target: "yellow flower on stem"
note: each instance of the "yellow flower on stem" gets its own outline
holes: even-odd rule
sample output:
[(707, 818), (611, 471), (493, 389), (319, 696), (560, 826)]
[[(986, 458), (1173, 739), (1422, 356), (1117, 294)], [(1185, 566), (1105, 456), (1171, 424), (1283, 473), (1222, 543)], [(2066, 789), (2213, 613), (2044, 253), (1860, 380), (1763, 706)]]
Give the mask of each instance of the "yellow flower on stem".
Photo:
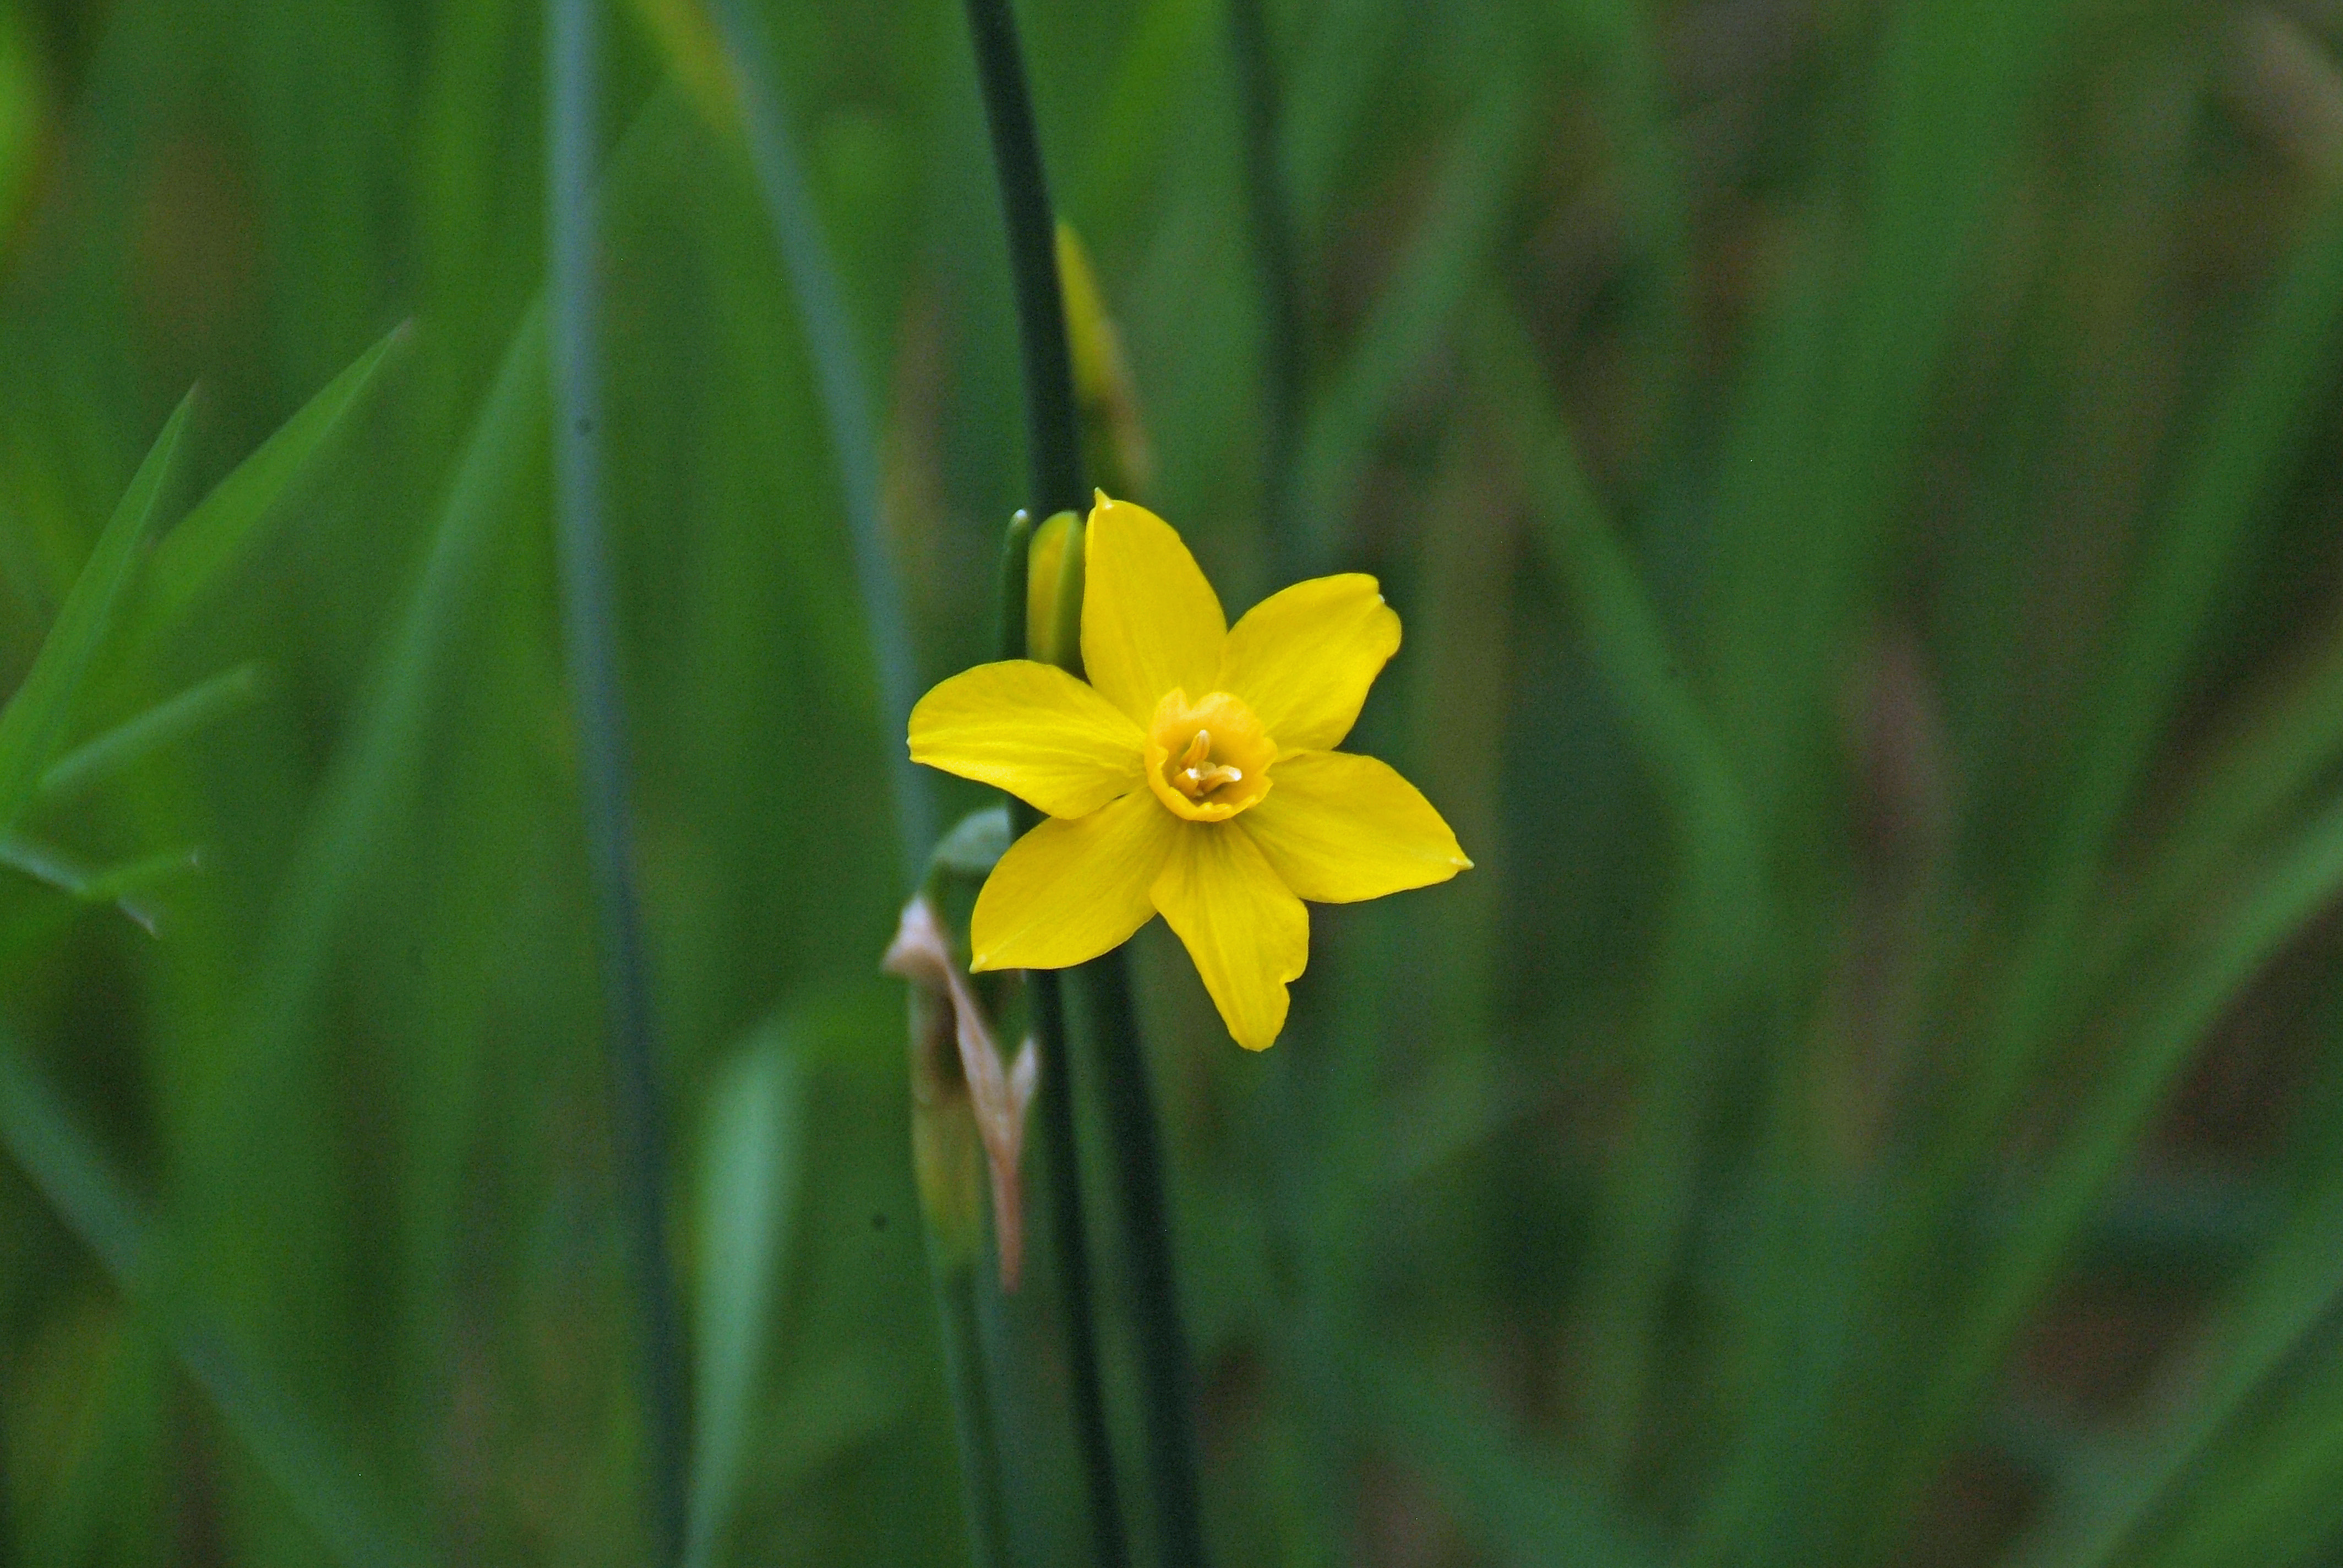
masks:
[(979, 666), (938, 685), (910, 715), (910, 749), (914, 760), (1009, 790), (1049, 818), (1008, 849), (982, 888), (970, 921), (971, 969), (1055, 969), (1081, 963), (1115, 948), (1160, 911), (1191, 954), (1232, 1037), (1252, 1050), (1273, 1044), (1288, 1012), (1287, 985), (1306, 967), (1309, 926), (1302, 901), (1351, 902), (1443, 881), (1471, 865), (1444, 821), (1421, 793), (1381, 760), (1332, 749), (1348, 733), (1374, 678), (1400, 644), (1400, 625), (1372, 577), (1353, 573), (1310, 579), (1272, 595), (1229, 628), (1217, 597), (1175, 531), (1149, 510), (1098, 494), (1086, 530), (1081, 641), (1088, 684), (1051, 664), (1017, 659)]

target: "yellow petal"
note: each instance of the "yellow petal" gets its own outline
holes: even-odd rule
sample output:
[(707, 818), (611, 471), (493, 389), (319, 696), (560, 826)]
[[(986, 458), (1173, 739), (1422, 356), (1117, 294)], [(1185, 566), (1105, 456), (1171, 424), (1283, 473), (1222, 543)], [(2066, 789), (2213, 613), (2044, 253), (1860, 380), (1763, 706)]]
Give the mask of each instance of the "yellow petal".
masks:
[(1086, 535), (1086, 575), (1081, 631), (1083, 664), (1091, 682), (1136, 723), (1150, 722), (1160, 699), (1177, 687), (1199, 697), (1213, 689), (1227, 625), (1217, 597), (1177, 533), (1151, 511), (1098, 494)]
[(1245, 699), (1282, 749), (1323, 749), (1338, 744), (1353, 725), (1370, 686), (1402, 641), (1399, 617), (1383, 601), (1375, 578), (1361, 574), (1344, 574), (1298, 582), (1260, 602), (1227, 635), (1216, 686)]
[(1139, 789), (1081, 819), (1046, 819), (1011, 847), (996, 866), (980, 893), (970, 921), (971, 970), (1061, 968), (1086, 961), (1127, 940), (1154, 912), (1149, 891), (1172, 849), (1180, 823), (1144, 789)]
[(1187, 949), (1233, 1039), (1248, 1049), (1261, 1050), (1274, 1043), (1288, 1012), (1287, 983), (1302, 974), (1308, 956), (1307, 910), (1237, 824), (1182, 823), (1176, 845), (1152, 886), (1152, 900)]
[(914, 707), (909, 727), (912, 760), (1009, 790), (1051, 817), (1084, 817), (1139, 784), (1145, 738), (1140, 728), (1091, 688), (1061, 669), (1028, 659), (977, 666), (936, 686)]
[(1233, 825), (1248, 834), (1285, 884), (1303, 899), (1323, 902), (1356, 901), (1445, 880), (1472, 865), (1439, 813), (1414, 787), (1381, 760), (1349, 753), (1317, 751), (1281, 756), (1275, 769), (1276, 788)]

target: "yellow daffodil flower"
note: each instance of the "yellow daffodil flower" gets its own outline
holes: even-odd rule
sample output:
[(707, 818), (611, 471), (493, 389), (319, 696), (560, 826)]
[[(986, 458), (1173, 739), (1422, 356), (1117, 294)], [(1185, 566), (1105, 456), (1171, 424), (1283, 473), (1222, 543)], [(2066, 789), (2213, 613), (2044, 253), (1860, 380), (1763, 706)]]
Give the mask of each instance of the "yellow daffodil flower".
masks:
[(1019, 659), (980, 666), (937, 685), (912, 711), (909, 741), (914, 760), (1007, 789), (1049, 817), (1004, 854), (982, 888), (970, 921), (971, 969), (1054, 969), (1081, 963), (1115, 948), (1160, 911), (1190, 952), (1232, 1037), (1252, 1050), (1273, 1044), (1288, 1012), (1288, 986), (1306, 967), (1309, 929), (1303, 900), (1346, 903), (1443, 881), (1471, 865), (1445, 822), (1422, 794), (1381, 760), (1332, 749), (1351, 729), (1373, 680), (1400, 644), (1400, 623), (1368, 575), (1347, 574), (1306, 580), (1269, 597), (1229, 629), (1217, 597), (1175, 531), (1150, 511), (1099, 494), (1086, 530), (1081, 641), (1088, 684), (1051, 664)]

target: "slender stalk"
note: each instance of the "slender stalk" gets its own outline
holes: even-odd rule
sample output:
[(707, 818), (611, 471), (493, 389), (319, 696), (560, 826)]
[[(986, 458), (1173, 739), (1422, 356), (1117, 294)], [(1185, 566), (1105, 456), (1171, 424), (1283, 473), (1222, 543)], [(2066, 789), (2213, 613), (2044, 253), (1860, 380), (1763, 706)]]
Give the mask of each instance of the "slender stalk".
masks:
[[(1032, 971), (1028, 974), (1030, 1014), (1041, 1067), (1037, 1099), (1043, 1125), (1041, 1140), (1051, 1193), (1052, 1221), (1072, 1377), (1078, 1443), (1083, 1457), (1092, 1523), (1094, 1558), (1104, 1568), (1126, 1568), (1130, 1553), (1106, 1412), (1099, 1349), (1094, 1272), (1083, 1209), (1062, 977), (1055, 971)], [(1021, 834), (1033, 826), (1031, 809), (1012, 803), (1012, 825)]]
[[(1082, 1069), (1101, 1082), (1109, 1167), (1119, 1187), (1136, 1325), (1141, 1337), (1141, 1403), (1158, 1562), (1170, 1568), (1203, 1563), (1184, 1340), (1181, 1332), (1157, 1135), (1122, 953), (1114, 953), (1075, 970), (1073, 982), (1086, 1001), (1091, 1048)], [(1056, 233), (1013, 17), (1007, 0), (967, 0), (966, 6), (994, 151), (1020, 320), (1033, 515), (1044, 518), (1085, 503), (1079, 467), (1080, 434), (1056, 256)], [(1097, 1353), (1072, 1111), (1073, 1074), (1065, 1024), (1065, 987), (1056, 974), (1033, 975), (1033, 1014), (1042, 1064), (1041, 1094), (1070, 1308), (1079, 1398), (1091, 1407)], [(1101, 1563), (1121, 1563), (1127, 1555), (1101, 1400), (1081, 1416)], [(1003, 605), (1003, 626), (1021, 625), (1022, 610)], [(1021, 828), (1031, 820), (1012, 802)], [(1022, 599), (1020, 585), (1004, 597)]]
[(1002, 200), (1020, 332), (1032, 515), (1042, 519), (1062, 509), (1084, 510), (1089, 499), (1081, 484), (1079, 415), (1073, 387), (1056, 255), (1055, 222), (1044, 175), (1013, 14), (1007, 0), (965, 0)]
[(17, 1532), (11, 1506), (14, 1487), (10, 1464), (6, 1423), (0, 1422), (0, 1568), (16, 1568), (18, 1555), (15, 1545)]
[(594, 136), (598, 115), (596, 0), (551, 0), (548, 34), (548, 222), (557, 537), (566, 648), (580, 748), (580, 788), (598, 920), (621, 1210), (639, 1314), (640, 1395), (649, 1452), (648, 1504), (656, 1562), (677, 1563), (685, 1545), (687, 1436), (680, 1322), (665, 1234), (662, 1130), (659, 1112), (655, 1029), (633, 873), (625, 718), (617, 679), (613, 599), (602, 514)]
[(931, 1247), (931, 1278), (942, 1333), (945, 1371), (953, 1405), (955, 1434), (962, 1472), (962, 1493), (973, 1568), (1011, 1568), (1016, 1560), (1004, 1508), (1000, 1440), (989, 1398), (978, 1272), (990, 1263), (965, 1259), (945, 1261), (934, 1259)]
[(1230, 46), (1240, 105), (1243, 184), (1259, 277), (1262, 319), (1263, 480), (1262, 514), (1279, 582), (1303, 575), (1300, 541), (1289, 520), (1290, 480), (1298, 445), (1303, 382), (1305, 322), (1290, 198), (1279, 155), (1279, 120), (1274, 67), (1262, 0), (1229, 0), (1227, 16)]
[[(1059, 1279), (1071, 1365), (1077, 1443), (1082, 1456), (1094, 1533), (1094, 1556), (1106, 1568), (1124, 1568), (1130, 1556), (1106, 1413), (1097, 1331), (1094, 1274), (1084, 1213), (1061, 974), (1037, 970), (1027, 973), (1030, 1019), (1042, 1072), (1037, 1094)], [(1027, 581), (1033, 523), (1029, 512), (1019, 510), (1006, 533), (1000, 572), (1000, 657), (1022, 659), (1029, 648)], [(1007, 800), (1013, 831), (1021, 837), (1038, 824), (1038, 813), (1012, 795)]]
[(1168, 1565), (1204, 1563), (1202, 1515), (1196, 1474), (1192, 1388), (1169, 1240), (1171, 1230), (1147, 1063), (1141, 1047), (1125, 957), (1119, 950), (1078, 968), (1071, 977), (1096, 1050), (1099, 1086), (1112, 1141), (1110, 1152), (1121, 1203), (1131, 1277), (1132, 1326), (1138, 1343), (1147, 1466), (1154, 1496), (1159, 1560)]

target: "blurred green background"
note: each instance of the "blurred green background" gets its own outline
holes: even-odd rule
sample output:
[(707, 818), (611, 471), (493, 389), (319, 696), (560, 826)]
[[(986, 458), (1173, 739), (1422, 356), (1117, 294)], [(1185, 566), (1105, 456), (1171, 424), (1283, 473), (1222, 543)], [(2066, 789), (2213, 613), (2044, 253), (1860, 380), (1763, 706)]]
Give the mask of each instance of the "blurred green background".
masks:
[[(2343, 1561), (2343, 8), (2327, 0), (1273, 0), (1264, 16), (1273, 146), (1249, 162), (1246, 79), (1222, 0), (1031, 0), (1020, 10), (1051, 179), (1120, 328), (1151, 470), (1097, 465), (1182, 528), (1233, 610), (1310, 571), (1375, 571), (1407, 629), (1355, 739), (1421, 784), (1479, 864), (1453, 884), (1317, 911), (1292, 1030), (1266, 1057), (1235, 1049), (1160, 925), (1134, 944), (1170, 1160), (1215, 1560), (1227, 1564), (2284, 1564)], [(0, 1564), (646, 1562), (641, 1436), (548, 508), (543, 344), (543, 12), (514, 0), (0, 0)], [(699, 1363), (694, 1510), (707, 1563), (965, 1562), (950, 1423), (910, 1170), (901, 989), (874, 972), (905, 891), (876, 646), (908, 646), (926, 682), (989, 655), (994, 541), (1023, 484), (1016, 348), (991, 166), (960, 9), (943, 0), (763, 5), (760, 48), (735, 53), (699, 0), (638, 0), (608, 12), (606, 437), (635, 816), (665, 1074), (678, 1271)], [(880, 432), (875, 479), (905, 623), (867, 617), (819, 381), (738, 104), (756, 80), (794, 132)], [(1260, 242), (1283, 209), (1290, 294)], [(984, 799), (930, 779), (940, 821)]]

